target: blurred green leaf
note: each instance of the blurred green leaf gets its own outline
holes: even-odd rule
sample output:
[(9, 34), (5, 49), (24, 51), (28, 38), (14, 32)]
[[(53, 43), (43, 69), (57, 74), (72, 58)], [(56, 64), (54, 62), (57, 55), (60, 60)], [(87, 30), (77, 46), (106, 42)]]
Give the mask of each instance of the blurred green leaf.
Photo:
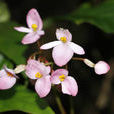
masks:
[(54, 113), (44, 100), (38, 97), (38, 95), (36, 93), (31, 91), (27, 89), (23, 86), (16, 86), (10, 89), (11, 90), (0, 91), (0, 112), (10, 111), (12, 110), (16, 110), (25, 112), (33, 114), (54, 114)]
[(114, 0), (108, 0), (104, 2), (101, 3), (101, 4), (94, 6), (93, 6), (88, 3), (86, 3), (80, 6), (81, 7), (72, 13), (62, 18), (68, 19), (66, 20), (70, 20), (76, 23), (76, 24), (80, 24), (86, 22), (94, 25), (98, 27), (104, 31), (108, 33), (113, 33), (114, 31)]
[(3, 54), (0, 53), (0, 69), (3, 68), (4, 65), (8, 66), (8, 68), (13, 68), (13, 64), (9, 59), (8, 61), (8, 57), (7, 59)]
[(45, 18), (47, 19), (43, 20), (43, 26), (44, 24), (43, 28), (45, 29), (48, 28), (54, 24), (54, 20), (51, 16), (50, 18)]
[(15, 25), (16, 27), (17, 25), (17, 24), (12, 22), (9, 22), (5, 23), (0, 23), (0, 52), (1, 52), (10, 59), (11, 59), (15, 62), (13, 63), (20, 64), (25, 63), (25, 60), (24, 53), (27, 48), (27, 46), (21, 44), (21, 41), (24, 35), (23, 33), (20, 33), (16, 31), (13, 29)]
[(10, 13), (6, 4), (4, 3), (6, 2), (0, 1), (0, 23), (3, 22), (5, 22), (9, 20), (10, 18)]

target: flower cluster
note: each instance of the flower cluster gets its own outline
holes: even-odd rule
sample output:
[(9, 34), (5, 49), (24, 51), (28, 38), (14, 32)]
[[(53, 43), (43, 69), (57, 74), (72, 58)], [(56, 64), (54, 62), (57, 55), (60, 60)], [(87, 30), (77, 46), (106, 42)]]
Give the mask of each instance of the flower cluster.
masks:
[[(78, 91), (78, 86), (76, 81), (72, 76), (68, 76), (68, 70), (62, 68), (54, 70), (47, 63), (47, 65), (39, 60), (31, 59), (32, 58), (28, 59), (28, 60), (26, 65), (18, 65), (14, 70), (10, 69), (8, 69), (5, 65), (4, 67), (0, 72), (0, 90), (3, 90), (11, 88), (16, 82), (16, 79), (19, 77), (15, 75), (23, 71), (25, 71), (25, 73), (28, 77), (29, 78), (33, 80), (36, 80), (35, 85), (35, 89), (37, 93), (41, 98), (47, 96), (49, 93), (51, 89), (51, 85), (61, 84), (62, 93), (74, 96), (76, 96)], [(48, 43), (47, 43), (41, 46), (40, 49), (44, 50), (48, 49), (53, 48), (52, 52), (52, 56), (55, 64), (60, 67), (61, 67), (67, 64), (72, 58), (74, 53), (77, 54), (81, 55), (85, 54), (85, 52), (83, 48), (77, 44), (73, 43), (72, 40), (72, 34), (66, 29), (61, 28), (56, 30), (56, 36), (58, 40), (59, 41), (55, 41)], [(22, 44), (29, 44), (34, 43), (38, 41), (43, 34), (44, 36), (44, 30), (42, 30), (43, 26), (43, 23), (41, 18), (39, 14), (36, 9), (31, 9), (28, 13), (26, 18), (27, 22), (28, 28), (24, 27), (14, 27), (14, 29), (20, 32), (25, 32), (27, 33), (22, 40)], [(88, 59), (80, 58), (73, 58), (77, 60), (82, 60), (85, 64), (92, 68), (94, 68), (96, 74), (97, 73), (99, 75), (107, 73), (109, 71), (110, 67), (107, 63), (103, 61), (99, 61), (99, 62), (95, 64), (89, 60)]]

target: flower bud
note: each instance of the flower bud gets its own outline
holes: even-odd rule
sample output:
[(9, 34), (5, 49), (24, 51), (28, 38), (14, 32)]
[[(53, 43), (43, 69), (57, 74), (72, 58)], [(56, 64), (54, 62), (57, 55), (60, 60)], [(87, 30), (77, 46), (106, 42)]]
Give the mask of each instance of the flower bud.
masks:
[(17, 74), (25, 70), (26, 65), (22, 64), (20, 65), (18, 65), (14, 70), (15, 73)]
[(110, 67), (107, 63), (103, 61), (100, 61), (96, 63), (94, 67), (95, 71), (95, 73), (100, 75), (103, 74), (107, 73), (110, 69)]
[(95, 65), (94, 63), (87, 59), (84, 59), (84, 63), (88, 66), (93, 68)]

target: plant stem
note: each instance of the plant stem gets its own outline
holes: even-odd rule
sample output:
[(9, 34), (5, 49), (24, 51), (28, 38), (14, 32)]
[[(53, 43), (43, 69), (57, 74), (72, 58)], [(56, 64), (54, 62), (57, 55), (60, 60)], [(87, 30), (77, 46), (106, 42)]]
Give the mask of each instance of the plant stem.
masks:
[(75, 114), (73, 103), (73, 101), (71, 100), (73, 100), (71, 96), (70, 97), (70, 114)]
[(68, 70), (68, 64), (66, 64), (65, 67), (66, 70)]
[(37, 41), (38, 48), (40, 48), (41, 44), (40, 46), (40, 41)]
[(85, 58), (83, 58), (73, 57), (72, 60), (75, 60), (84, 61)]
[(56, 95), (56, 98), (55, 98), (58, 106), (60, 110), (61, 114), (66, 114), (66, 112), (63, 106), (59, 97), (59, 96)]
[(47, 66), (52, 65), (53, 65), (53, 62), (49, 62), (44, 64)]

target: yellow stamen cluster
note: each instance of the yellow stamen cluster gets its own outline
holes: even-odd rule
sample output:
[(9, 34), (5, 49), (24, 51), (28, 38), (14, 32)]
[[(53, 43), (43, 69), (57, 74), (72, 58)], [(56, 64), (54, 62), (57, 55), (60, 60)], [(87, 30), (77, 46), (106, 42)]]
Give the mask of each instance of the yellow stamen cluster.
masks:
[(11, 77), (15, 76), (12, 74), (13, 73), (7, 72), (7, 75)]
[(36, 31), (38, 27), (36, 24), (32, 24), (32, 27), (33, 31)]
[(66, 77), (63, 73), (60, 77), (59, 75), (59, 78), (61, 82), (64, 81), (64, 80)]
[(42, 73), (41, 75), (38, 71), (35, 75), (36, 78), (41, 78), (42, 77)]
[(68, 42), (67, 41), (67, 38), (65, 37), (61, 37), (60, 40), (64, 43)]

